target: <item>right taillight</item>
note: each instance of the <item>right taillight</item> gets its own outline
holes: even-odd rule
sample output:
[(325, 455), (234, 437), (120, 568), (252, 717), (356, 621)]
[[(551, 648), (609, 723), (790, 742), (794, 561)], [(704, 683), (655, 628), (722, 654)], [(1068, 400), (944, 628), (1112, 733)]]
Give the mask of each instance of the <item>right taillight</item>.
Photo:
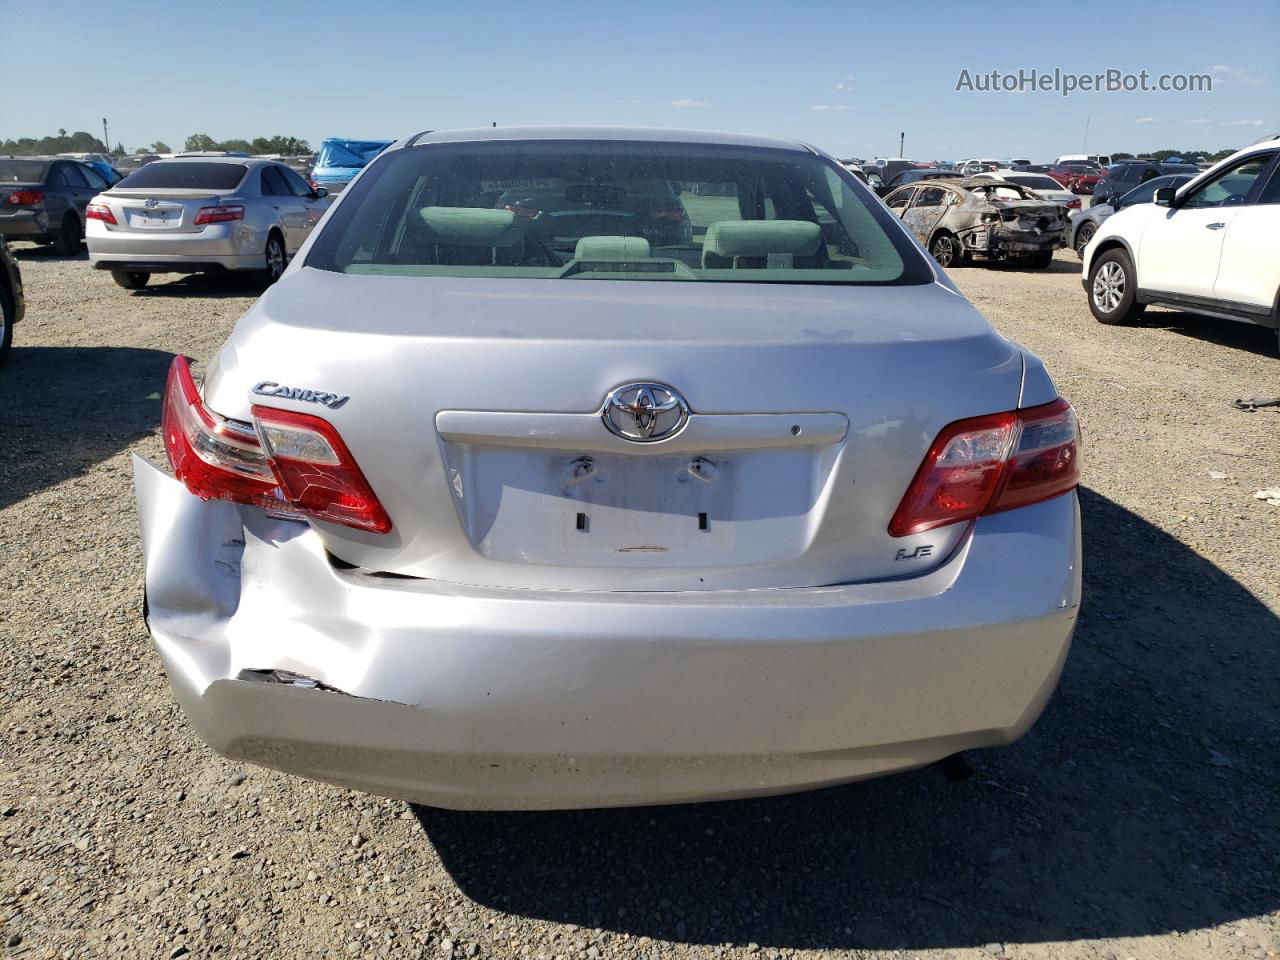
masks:
[(1077, 419), (1068, 401), (1061, 398), (1045, 405), (958, 421), (945, 427), (932, 444), (889, 525), (889, 533), (897, 538), (1046, 500), (1076, 488), (1080, 479), (1080, 433)]
[(176, 477), (194, 494), (206, 500), (223, 500), (266, 508), (274, 512), (309, 517), (383, 534), (392, 530), (391, 521), (336, 430), (327, 422), (317, 417), (269, 407), (252, 407), (256, 429), (227, 420), (205, 408), (185, 357), (174, 357), (164, 397), (162, 431), (167, 453)]
[(244, 205), (221, 205), (201, 208), (197, 213), (193, 225), (201, 225), (239, 220), (244, 219)]

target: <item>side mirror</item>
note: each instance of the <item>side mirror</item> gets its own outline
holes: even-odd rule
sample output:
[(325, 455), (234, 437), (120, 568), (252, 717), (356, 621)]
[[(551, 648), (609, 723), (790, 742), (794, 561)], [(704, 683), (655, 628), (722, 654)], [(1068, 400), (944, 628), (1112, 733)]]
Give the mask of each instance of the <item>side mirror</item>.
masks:
[(1156, 190), (1152, 201), (1157, 205), (1168, 207), (1172, 206), (1175, 194), (1176, 194), (1176, 189), (1172, 187), (1161, 187)]
[(313, 192), (314, 197), (317, 199), (321, 199), (326, 197), (330, 194), (326, 187), (317, 187)]

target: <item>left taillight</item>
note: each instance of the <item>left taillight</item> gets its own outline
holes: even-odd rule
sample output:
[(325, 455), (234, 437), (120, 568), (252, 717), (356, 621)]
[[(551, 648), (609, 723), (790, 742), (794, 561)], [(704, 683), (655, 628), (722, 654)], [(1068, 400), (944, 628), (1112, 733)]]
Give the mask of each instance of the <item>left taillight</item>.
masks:
[(200, 225), (241, 220), (244, 216), (244, 205), (219, 205), (200, 208), (194, 220), (194, 225)]
[(205, 500), (226, 500), (309, 517), (384, 534), (392, 529), (391, 521), (338, 433), (327, 421), (305, 414), (259, 406), (252, 407), (256, 429), (220, 417), (204, 406), (186, 358), (178, 355), (172, 363), (164, 397), (162, 431), (168, 457), (176, 477), (193, 493)]
[(944, 428), (932, 444), (887, 528), (891, 536), (902, 537), (1043, 501), (1075, 489), (1080, 479), (1080, 430), (1074, 411), (1065, 399), (1060, 398), (1046, 405), (958, 421)]
[(117, 220), (107, 204), (89, 203), (86, 208), (86, 219), (92, 219), (101, 221), (108, 224), (117, 225)]

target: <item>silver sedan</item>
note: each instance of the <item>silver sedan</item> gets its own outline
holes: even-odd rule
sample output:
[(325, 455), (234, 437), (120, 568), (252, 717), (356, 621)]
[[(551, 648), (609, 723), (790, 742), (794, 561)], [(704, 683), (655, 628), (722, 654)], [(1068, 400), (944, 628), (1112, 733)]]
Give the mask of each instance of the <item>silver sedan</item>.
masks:
[(90, 202), (86, 214), (86, 238), (91, 266), (111, 271), (116, 282), (127, 289), (142, 289), (154, 273), (253, 271), (265, 285), (275, 281), (321, 217), (329, 202), (324, 189), (315, 190), (282, 162), (233, 157), (197, 157), (155, 161), (140, 168)]
[(173, 361), (161, 415), (170, 472), (135, 459), (150, 633), (178, 700), (201, 737), (226, 756), (419, 803), (471, 809), (567, 808), (699, 800), (786, 792), (883, 774), (1017, 739), (1039, 716), (1061, 673), (1080, 604), (1079, 427), (1040, 360), (996, 333), (893, 214), (833, 159), (797, 142), (686, 131), (506, 127), (416, 135), (385, 150), (345, 190), (279, 283), (242, 318), (197, 385), (185, 356)]

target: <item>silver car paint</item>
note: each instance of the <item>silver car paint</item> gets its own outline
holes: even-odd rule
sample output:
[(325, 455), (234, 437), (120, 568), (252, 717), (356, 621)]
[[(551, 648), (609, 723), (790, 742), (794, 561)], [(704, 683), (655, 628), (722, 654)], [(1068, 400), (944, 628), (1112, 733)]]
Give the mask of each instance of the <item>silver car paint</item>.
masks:
[[(231, 190), (159, 188), (114, 188), (97, 195), (91, 202), (108, 206), (119, 223), (110, 226), (98, 220), (87, 220), (86, 242), (92, 266), (143, 263), (157, 266), (149, 272), (162, 272), (165, 264), (180, 273), (188, 264), (214, 264), (229, 270), (259, 270), (265, 266), (264, 252), (269, 234), (274, 231), (283, 238), (286, 256), (294, 257), (330, 204), (327, 198), (262, 195), (259, 175), (264, 167), (289, 168), (276, 161), (229, 157), (194, 157), (187, 161), (177, 158), (156, 163), (211, 162), (243, 165), (249, 169), (239, 186)], [(182, 224), (174, 229), (129, 229), (126, 220), (128, 211), (139, 208), (150, 199), (181, 212)], [(245, 211), (243, 220), (194, 226), (193, 220), (200, 207), (215, 204), (243, 204)]]
[[(818, 787), (920, 766), (961, 750), (1009, 743), (1027, 730), (1043, 710), (1065, 661), (1080, 602), (1079, 507), (1074, 494), (975, 522), (947, 562), (927, 575), (897, 581), (810, 589), (634, 594), (465, 588), (433, 580), (387, 580), (333, 568), (315, 531), (252, 509), (201, 501), (160, 471), (135, 457), (152, 636), (180, 705), (203, 739), (225, 756), (380, 794), (457, 809), (547, 809), (724, 799)], [(249, 679), (275, 669), (307, 678), (306, 687)]]
[[(649, 283), (635, 290), (611, 281), (476, 280), (345, 276), (309, 268), (286, 276), (241, 320), (206, 375), (205, 401), (221, 415), (248, 421), (252, 387), (264, 380), (352, 397), (326, 416), (342, 434), (396, 525), (388, 535), (317, 524), (330, 549), (342, 559), (370, 569), (467, 583), (550, 589), (709, 589), (813, 585), (900, 576), (906, 572), (894, 558), (903, 544), (884, 528), (936, 432), (953, 419), (1017, 407), (1022, 388), (1023, 356), (964, 300), (941, 286), (849, 288), (778, 284)], [(666, 531), (676, 546), (661, 557), (642, 550), (647, 522), (626, 530), (623, 516), (609, 514), (613, 534), (567, 537), (579, 510), (600, 510), (592, 492), (608, 493), (620, 469), (566, 495), (563, 480), (582, 450), (565, 436), (574, 416), (598, 425), (598, 411), (612, 388), (642, 378), (681, 390), (696, 416), (834, 412), (849, 418), (848, 434), (831, 442), (806, 432), (786, 437), (792, 453), (742, 453), (736, 483), (750, 480), (750, 507), (702, 536)], [(525, 421), (522, 433), (533, 434), (541, 415), (566, 445), (534, 456), (531, 446), (495, 436), (462, 442), (438, 435), (441, 412), (491, 410)], [(678, 446), (629, 444), (600, 430), (605, 449), (662, 478), (679, 473)], [(712, 485), (669, 485), (677, 498), (695, 489), (707, 499), (672, 502), (663, 514), (728, 513), (725, 498), (735, 493), (727, 477)], [(959, 532), (948, 527), (919, 540), (934, 546), (930, 566), (952, 546)], [(274, 397), (273, 406), (306, 412), (312, 404)], [(909, 331), (898, 325), (903, 302), (913, 304)]]
[[(273, 397), (273, 405), (322, 414), (338, 428), (397, 526), (388, 536), (269, 518), (259, 510), (200, 501), (154, 468), (136, 463), (152, 634), (182, 706), (207, 742), (228, 755), (381, 793), (457, 808), (542, 808), (676, 801), (796, 790), (921, 765), (960, 749), (1009, 742), (1033, 723), (1052, 690), (1068, 648), (1080, 600), (1078, 504), (1074, 495), (911, 538), (889, 539), (882, 529), (938, 428), (958, 418), (1048, 402), (1057, 394), (1040, 361), (998, 336), (938, 270), (934, 285), (895, 287), (437, 279), (335, 275), (304, 266), (306, 246), (282, 279), (244, 318), (206, 373), (205, 403), (225, 416), (247, 419), (253, 385), (262, 380), (351, 397), (337, 411)], [(782, 531), (738, 526), (743, 549), (682, 566), (645, 552), (611, 561), (571, 540), (550, 557), (547, 517), (563, 511), (562, 491), (546, 484), (549, 450), (525, 443), (519, 457), (501, 459), (522, 427), (599, 425), (593, 446), (617, 455), (597, 414), (609, 389), (638, 379), (670, 384), (685, 394), (694, 414), (740, 430), (749, 416), (787, 414), (817, 427), (788, 450), (809, 492), (797, 503), (750, 502), (751, 520), (796, 521)], [(500, 550), (476, 533), (488, 522), (460, 498), (450, 467), (482, 468), (486, 457), (505, 487), (531, 498), (502, 522)], [(300, 675), (311, 689), (255, 680), (271, 670)], [(896, 550), (921, 543), (936, 548), (902, 569)], [(625, 456), (665, 456), (662, 444), (629, 445)], [(509, 554), (527, 535), (534, 562)]]

